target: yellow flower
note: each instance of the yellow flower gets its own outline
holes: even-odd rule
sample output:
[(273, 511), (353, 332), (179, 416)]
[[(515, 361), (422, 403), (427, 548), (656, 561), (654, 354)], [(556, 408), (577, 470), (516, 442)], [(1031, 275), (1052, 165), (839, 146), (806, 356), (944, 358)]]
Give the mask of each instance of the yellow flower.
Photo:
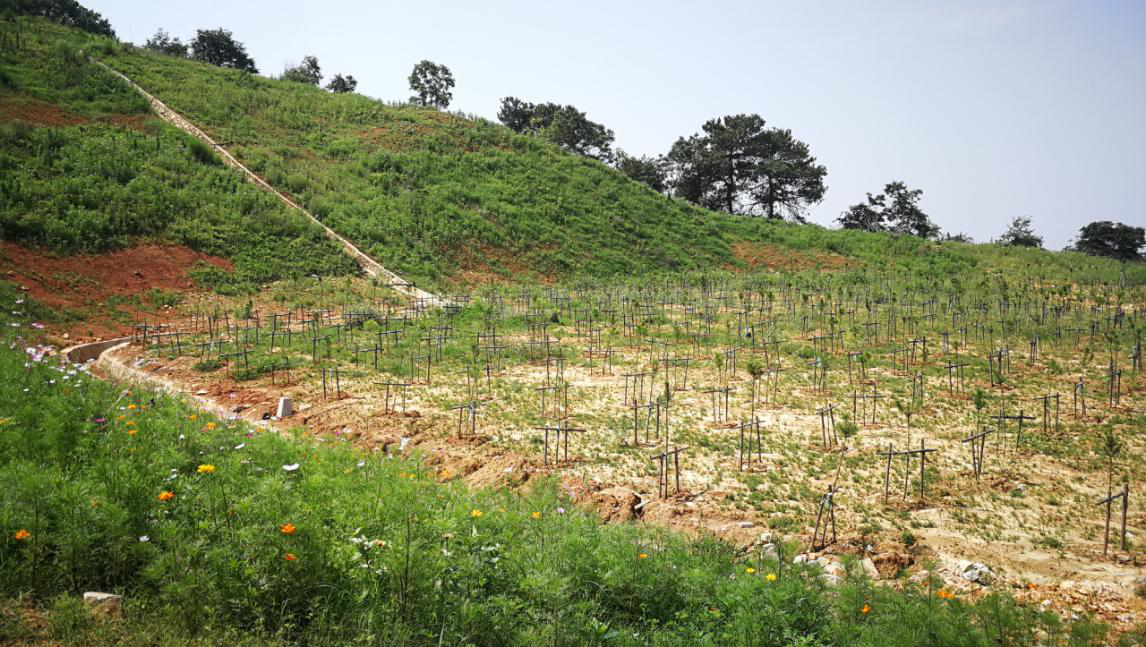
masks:
[(212, 464), (202, 464), (197, 467), (197, 472), (201, 474), (209, 474), (215, 472), (216, 467)]
[(756, 571), (756, 569), (752, 567), (747, 567), (744, 571), (748, 574), (754, 574)]
[(135, 436), (138, 432), (138, 430), (133, 428), (128, 430), (129, 436)]
[(534, 519), (539, 519), (541, 518), (541, 514), (539, 511), (535, 511), (531, 513), (531, 517)]
[(289, 523), (285, 523), (280, 528), (280, 532), (285, 535), (292, 535), (296, 533), (296, 525)]
[(647, 553), (641, 553), (638, 555), (638, 559), (643, 560), (648, 558), (649, 557)]
[(471, 511), (470, 516), (475, 518), (480, 517), (484, 514), (483, 513), (480, 509), (476, 509), (476, 508)]
[(162, 491), (158, 496), (158, 500), (165, 502), (171, 500), (174, 496), (173, 492), (169, 491)]
[(767, 574), (765, 579), (770, 582), (776, 581), (777, 577), (775, 573), (770, 573), (768, 574)]
[(216, 423), (212, 422), (208, 422), (206, 426), (207, 431), (212, 431), (216, 429)]
[(193, 421), (197, 420), (198, 416), (194, 414), (193, 414), (189, 416), (189, 420), (192, 421)]
[(32, 534), (26, 529), (19, 529), (14, 535), (14, 539), (18, 541), (22, 541), (28, 539)]

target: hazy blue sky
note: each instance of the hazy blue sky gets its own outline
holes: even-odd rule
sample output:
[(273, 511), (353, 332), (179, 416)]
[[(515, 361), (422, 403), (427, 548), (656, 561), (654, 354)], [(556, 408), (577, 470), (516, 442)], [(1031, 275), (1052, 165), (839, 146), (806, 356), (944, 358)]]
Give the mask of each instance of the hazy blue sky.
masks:
[(140, 44), (160, 26), (187, 40), (197, 28), (225, 26), (244, 42), (264, 74), (278, 74), (285, 64), (315, 54), (326, 74), (353, 73), (363, 94), (388, 99), (408, 97), (406, 78), (413, 64), (424, 57), (449, 66), (457, 79), (453, 108), (494, 119), (501, 96), (573, 104), (616, 132), (616, 145), (633, 154), (665, 153), (678, 136), (694, 133), (709, 118), (742, 112), (759, 113), (772, 125), (791, 129), (828, 168), (826, 199), (810, 211), (811, 220), (830, 225), (843, 209), (896, 178), (924, 191), (922, 206), (944, 230), (969, 232), (978, 241), (999, 235), (1013, 216), (1030, 215), (1051, 248), (1063, 247), (1083, 223), (1104, 218), (1146, 226), (1146, 1), (1012, 0), (969, 2), (608, 2), (320, 2), (229, 0), (169, 1), (89, 0), (84, 3), (109, 17), (120, 37)]

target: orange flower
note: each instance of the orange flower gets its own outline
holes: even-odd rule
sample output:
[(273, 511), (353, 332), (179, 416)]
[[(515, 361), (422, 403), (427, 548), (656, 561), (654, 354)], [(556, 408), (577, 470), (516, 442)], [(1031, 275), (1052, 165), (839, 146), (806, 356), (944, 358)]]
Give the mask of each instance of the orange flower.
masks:
[(173, 492), (169, 491), (162, 491), (158, 496), (158, 500), (165, 502), (171, 500), (174, 496)]
[(19, 529), (14, 535), (14, 539), (18, 541), (22, 541), (26, 540), (31, 537), (31, 533), (26, 529)]
[(128, 410), (135, 410), (137, 407), (137, 405), (133, 404), (129, 404), (127, 407)]
[(950, 592), (945, 589), (940, 589), (937, 594), (941, 599), (950, 600), (956, 598), (955, 594)]
[(280, 528), (280, 532), (285, 535), (292, 535), (296, 533), (296, 525), (289, 523), (284, 523)]
[(871, 610), (871, 608), (866, 602), (860, 610), (861, 614), (867, 615)]
[(1027, 589), (1030, 590), (1034, 590), (1037, 588), (1036, 584), (1032, 583), (1028, 583), (1027, 585)]
[(207, 431), (212, 431), (216, 429), (216, 423), (214, 422), (208, 422), (206, 426)]
[(283, 558), (287, 561), (294, 561), (298, 558), (292, 553), (287, 552)]
[(638, 555), (638, 559), (643, 560), (648, 558), (649, 557), (647, 553), (641, 553)]

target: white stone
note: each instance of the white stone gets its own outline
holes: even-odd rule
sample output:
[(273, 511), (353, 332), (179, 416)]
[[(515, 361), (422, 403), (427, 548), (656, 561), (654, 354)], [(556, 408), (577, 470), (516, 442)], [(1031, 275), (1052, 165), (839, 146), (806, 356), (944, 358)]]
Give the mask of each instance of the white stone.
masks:
[(275, 415), (277, 418), (282, 419), (288, 417), (293, 414), (293, 406), (291, 398), (284, 396), (279, 399)]
[(860, 562), (862, 568), (867, 577), (872, 580), (879, 580), (881, 576), (872, 559), (865, 557)]
[(85, 605), (94, 613), (101, 614), (112, 617), (119, 617), (122, 612), (122, 596), (108, 593), (98, 592), (85, 592), (83, 596)]

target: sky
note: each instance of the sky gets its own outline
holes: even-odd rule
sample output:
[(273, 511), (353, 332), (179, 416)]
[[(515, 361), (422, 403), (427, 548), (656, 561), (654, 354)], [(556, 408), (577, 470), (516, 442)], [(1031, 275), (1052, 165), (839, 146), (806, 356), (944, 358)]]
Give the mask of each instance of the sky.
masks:
[(830, 227), (843, 210), (896, 179), (923, 191), (921, 206), (945, 232), (970, 234), (977, 242), (999, 236), (1015, 216), (1029, 216), (1050, 249), (1063, 248), (1088, 221), (1111, 220), (1146, 227), (1146, 2), (1139, 0), (1037, 0), (729, 2), (626, 1), (534, 2), (422, 2), (210, 0), (183, 3), (130, 0), (87, 0), (83, 3), (108, 17), (120, 38), (141, 44), (160, 27), (188, 41), (198, 28), (226, 27), (245, 45), (263, 74), (277, 74), (306, 55), (317, 56), (324, 74), (353, 74), (360, 93), (388, 100), (408, 99), (407, 77), (414, 63), (426, 58), (450, 67), (457, 82), (451, 109), (495, 119), (501, 97), (572, 104), (616, 132), (616, 146), (633, 155), (665, 153), (677, 138), (697, 132), (706, 120), (730, 114), (755, 113), (807, 143), (828, 172), (826, 198), (808, 210), (810, 220)]

